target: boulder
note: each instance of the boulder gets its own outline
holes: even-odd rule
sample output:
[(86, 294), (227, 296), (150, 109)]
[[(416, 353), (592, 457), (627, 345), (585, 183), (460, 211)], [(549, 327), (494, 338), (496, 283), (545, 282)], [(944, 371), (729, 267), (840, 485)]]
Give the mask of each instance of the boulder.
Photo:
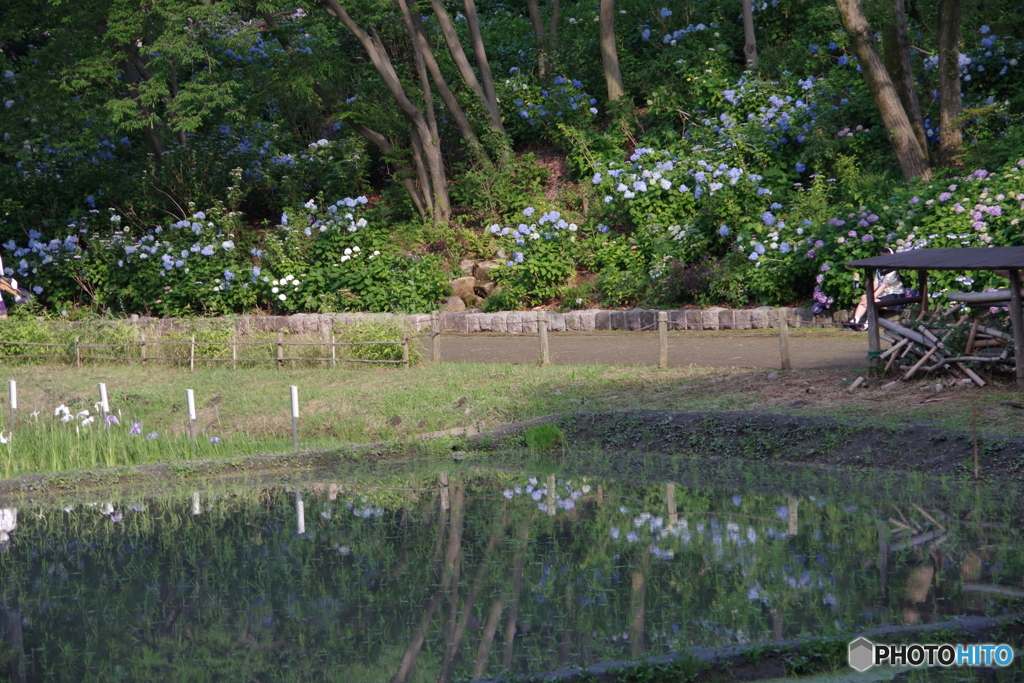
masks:
[(497, 284), (491, 280), (483, 281), (477, 279), (477, 284), (474, 289), (474, 292), (477, 296), (485, 298), (491, 295), (495, 291)]
[(453, 279), (450, 283), (452, 289), (453, 295), (461, 299), (465, 300), (467, 296), (473, 296), (476, 283), (476, 279), (470, 275), (462, 278)]
[(450, 296), (440, 300), (440, 310), (456, 312), (465, 310), (466, 306), (463, 300), (457, 296)]
[(489, 272), (498, 265), (496, 261), (477, 261), (473, 267), (471, 273), (480, 283), (490, 281)]
[(473, 271), (477, 261), (470, 259), (464, 259), (459, 262), (459, 270), (468, 276), (473, 275)]

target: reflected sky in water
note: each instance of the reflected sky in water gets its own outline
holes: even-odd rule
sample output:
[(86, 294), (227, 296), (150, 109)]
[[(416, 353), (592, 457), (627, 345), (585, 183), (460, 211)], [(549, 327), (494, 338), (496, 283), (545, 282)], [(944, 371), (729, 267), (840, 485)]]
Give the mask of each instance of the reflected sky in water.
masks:
[(1018, 609), (1023, 597), (1024, 561), (1010, 515), (898, 505), (871, 499), (850, 500), (689, 488), (669, 483), (629, 483), (592, 477), (544, 476), (497, 472), (362, 481), (349, 475), (301, 487), (249, 486), (212, 492), (178, 491), (164, 498), (98, 501), (55, 507), (0, 507), (1, 672), (28, 680), (237, 680), (240, 672), (254, 680), (436, 681), (525, 673), (709, 646), (849, 633), (884, 624), (922, 623), (965, 614), (994, 615)]

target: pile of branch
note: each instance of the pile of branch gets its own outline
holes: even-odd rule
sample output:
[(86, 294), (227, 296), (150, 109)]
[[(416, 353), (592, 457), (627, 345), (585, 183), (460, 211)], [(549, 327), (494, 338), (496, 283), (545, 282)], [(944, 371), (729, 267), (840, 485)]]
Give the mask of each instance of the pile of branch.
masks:
[(879, 317), (880, 337), (892, 345), (878, 357), (885, 362), (884, 374), (894, 370), (901, 372), (903, 381), (911, 380), (917, 373), (945, 372), (959, 378), (968, 378), (980, 388), (987, 384), (968, 364), (974, 364), (995, 371), (1013, 373), (1014, 369), (1012, 336), (995, 327), (983, 325), (982, 319), (964, 315), (954, 324), (944, 323), (941, 314), (938, 318), (916, 325), (916, 329)]

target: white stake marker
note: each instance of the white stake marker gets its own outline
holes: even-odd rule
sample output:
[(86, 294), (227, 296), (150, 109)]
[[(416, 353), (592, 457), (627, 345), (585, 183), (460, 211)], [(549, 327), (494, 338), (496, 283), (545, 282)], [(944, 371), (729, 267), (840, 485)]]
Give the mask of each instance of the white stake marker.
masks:
[(298, 450), (298, 429), (297, 429), (299, 413), (298, 391), (297, 386), (292, 385), (290, 388), (291, 404), (292, 426), (293, 446), (294, 450)]
[(191, 388), (186, 390), (187, 409), (189, 422), (190, 435), (194, 443), (195, 441), (194, 423), (196, 419), (195, 403), (194, 398), (194, 392)]
[(17, 384), (15, 380), (9, 380), (10, 423), (8, 429), (13, 433), (15, 421), (15, 412), (17, 409)]

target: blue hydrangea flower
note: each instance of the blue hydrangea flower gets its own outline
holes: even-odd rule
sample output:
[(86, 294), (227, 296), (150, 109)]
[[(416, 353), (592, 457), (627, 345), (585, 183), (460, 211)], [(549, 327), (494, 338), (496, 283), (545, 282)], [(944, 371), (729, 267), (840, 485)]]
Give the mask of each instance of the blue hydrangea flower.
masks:
[(207, 246), (202, 248), (200, 253), (205, 256), (212, 256), (214, 253), (212, 246)]
[(719, 227), (718, 233), (721, 237), (725, 237), (730, 234), (730, 230), (727, 225), (723, 225)]
[(662, 7), (659, 14), (662, 19), (665, 19), (671, 16), (672, 16), (672, 11), (665, 7)]
[[(802, 162), (798, 162), (795, 164), (795, 168), (798, 173), (804, 173), (806, 169), (806, 165)], [(803, 136), (798, 136), (801, 137)]]
[(773, 226), (776, 222), (776, 218), (770, 211), (766, 211), (761, 214), (761, 219), (764, 224), (768, 226)]

